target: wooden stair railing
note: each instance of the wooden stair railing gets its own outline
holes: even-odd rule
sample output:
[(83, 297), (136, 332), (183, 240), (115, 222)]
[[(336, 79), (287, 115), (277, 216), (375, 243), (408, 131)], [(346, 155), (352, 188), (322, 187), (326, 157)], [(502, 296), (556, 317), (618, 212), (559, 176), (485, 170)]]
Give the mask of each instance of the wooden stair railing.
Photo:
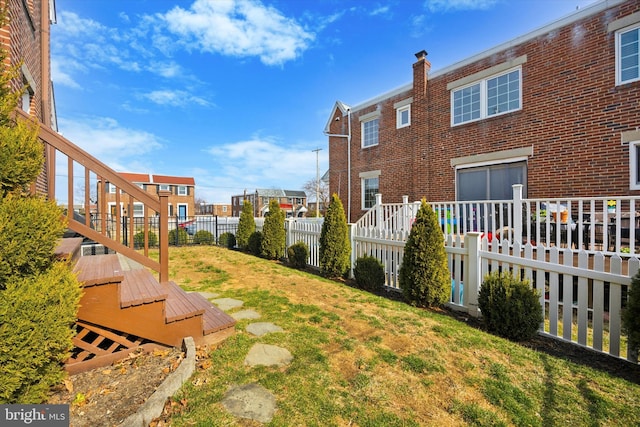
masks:
[[(69, 228), (86, 237), (134, 260), (158, 273), (160, 282), (168, 281), (168, 201), (169, 191), (159, 191), (157, 197), (145, 191), (121, 176), (108, 166), (48, 127), (39, 124), (39, 137), (45, 145), (45, 163), (47, 178), (47, 191), (49, 199), (56, 199), (56, 193), (64, 190), (56, 186), (56, 161), (59, 153), (67, 157), (67, 179), (66, 192), (67, 200), (66, 209)], [(106, 182), (115, 186), (116, 206), (120, 206), (123, 201), (120, 193), (125, 193), (130, 207), (125, 215), (115, 208), (114, 223), (119, 225), (114, 229), (110, 228), (107, 222)], [(159, 257), (157, 261), (149, 257), (149, 233), (152, 229), (157, 230), (159, 249)], [(93, 223), (91, 216), (91, 188), (93, 183), (97, 186), (98, 181), (103, 182), (99, 190), (97, 212)], [(74, 218), (74, 201), (81, 199), (86, 218), (82, 222)], [(135, 251), (134, 233), (144, 232), (143, 252)], [(143, 204), (143, 218), (136, 217), (134, 222), (134, 202)], [(15, 110), (17, 120), (35, 121), (20, 109)], [(132, 238), (123, 243), (120, 224), (127, 224), (127, 234)], [(78, 169), (83, 177), (83, 185), (75, 186), (75, 176)], [(77, 197), (79, 191), (82, 197)]]

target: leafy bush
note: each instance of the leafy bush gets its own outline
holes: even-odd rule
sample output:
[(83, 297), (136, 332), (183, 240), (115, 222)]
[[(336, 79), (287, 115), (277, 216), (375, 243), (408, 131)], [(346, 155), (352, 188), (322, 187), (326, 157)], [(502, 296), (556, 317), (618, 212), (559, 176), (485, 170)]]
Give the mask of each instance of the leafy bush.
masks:
[(640, 349), (640, 270), (632, 279), (631, 285), (628, 289), (628, 295), (627, 304), (622, 313), (622, 326), (624, 331), (628, 337), (628, 344), (632, 351), (637, 354)]
[(255, 224), (253, 208), (252, 204), (246, 199), (243, 204), (242, 210), (240, 216), (236, 236), (238, 246), (244, 250), (248, 250), (247, 249), (249, 238), (256, 228)]
[(427, 307), (441, 306), (449, 300), (450, 294), (451, 277), (448, 267), (446, 254), (444, 246), (444, 237), (437, 216), (428, 203), (423, 199), (405, 247), (404, 257), (399, 273), (399, 284), (409, 302), (418, 306)]
[(269, 212), (265, 218), (262, 232), (261, 255), (262, 256), (268, 259), (280, 259), (284, 254), (286, 242), (286, 237), (284, 225), (285, 214), (281, 209), (277, 200), (271, 200), (269, 203)]
[(319, 242), (319, 260), (321, 273), (327, 277), (344, 277), (348, 272), (350, 264), (350, 254), (351, 250), (346, 219), (344, 209), (340, 198), (334, 193), (332, 199), (326, 211), (325, 218), (322, 227)]
[(262, 233), (259, 231), (254, 231), (249, 237), (247, 247), (250, 253), (256, 256), (260, 256), (261, 251), (262, 239)]
[(383, 290), (385, 283), (385, 277), (384, 268), (381, 262), (376, 258), (372, 256), (366, 256), (357, 258), (354, 270), (355, 281), (359, 288), (369, 291), (376, 292)]
[(186, 245), (188, 240), (188, 234), (186, 230), (182, 228), (178, 227), (178, 228), (174, 229), (169, 232), (169, 245), (174, 245), (179, 246)]
[(305, 268), (307, 264), (307, 260), (309, 256), (309, 249), (307, 245), (303, 241), (299, 241), (289, 247), (287, 252), (288, 256), (289, 262), (294, 268)]
[(72, 348), (73, 324), (76, 319), (81, 290), (75, 275), (66, 263), (56, 261), (51, 268), (28, 277), (11, 277), (6, 284), (6, 289), (1, 291), (0, 306), (0, 364), (3, 368), (3, 379), (0, 383), (0, 403), (40, 403), (46, 398), (50, 387), (61, 382), (65, 375), (61, 365), (69, 356), (69, 352)]
[(234, 234), (230, 232), (224, 232), (226, 233), (222, 233), (219, 237), (218, 244), (221, 246), (231, 249), (235, 248), (236, 244), (236, 239)]
[[(144, 240), (145, 238), (144, 231), (140, 231), (134, 235), (133, 240), (134, 238), (134, 248), (144, 248)], [(148, 233), (148, 247), (156, 247), (158, 244), (158, 237), (154, 232), (150, 231)]]
[(212, 233), (206, 230), (198, 230), (193, 237), (193, 243), (196, 244), (209, 244), (207, 245), (213, 244), (214, 240), (214, 237)]
[(483, 321), (489, 331), (512, 340), (526, 340), (535, 336), (544, 318), (537, 291), (529, 287), (528, 281), (523, 281), (515, 277), (509, 272), (494, 272), (486, 276), (478, 295), (478, 302), (482, 315)]

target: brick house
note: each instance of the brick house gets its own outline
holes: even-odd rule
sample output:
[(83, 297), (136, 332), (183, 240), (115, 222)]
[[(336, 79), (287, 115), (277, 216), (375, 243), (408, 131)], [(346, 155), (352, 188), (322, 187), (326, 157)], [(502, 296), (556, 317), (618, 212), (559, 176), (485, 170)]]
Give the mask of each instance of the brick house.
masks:
[[(49, 29), (51, 24), (56, 22), (55, 1), (11, 0), (1, 0), (0, 4), (8, 11), (8, 22), (0, 33), (0, 41), (8, 54), (4, 65), (19, 66), (19, 77), (14, 81), (11, 89), (15, 91), (26, 85), (26, 90), (23, 95), (20, 107), (25, 113), (38, 119), (41, 125), (57, 131), (57, 123), (50, 66), (50, 36)], [(48, 176), (53, 174), (50, 170), (50, 162), (46, 162), (47, 166), (43, 170), (35, 185), (34, 190), (41, 194), (46, 194), (48, 189)], [(50, 156), (50, 152), (46, 152), (45, 156)]]
[(307, 209), (307, 197), (305, 191), (293, 190), (271, 189), (256, 189), (255, 191), (233, 196), (232, 197), (232, 216), (239, 217), (243, 207), (244, 200), (250, 201), (254, 209), (254, 217), (264, 217), (268, 210), (269, 202), (274, 199), (279, 202), (280, 208), (284, 210), (287, 217), (300, 217), (305, 216)]
[[(137, 185), (145, 191), (155, 195), (162, 190), (167, 190), (171, 192), (168, 200), (169, 216), (178, 216), (184, 218), (195, 215), (196, 211), (195, 206), (195, 181), (193, 177), (181, 177), (135, 173), (120, 173), (120, 176)], [(106, 181), (105, 196), (109, 214), (116, 215), (116, 188)], [(121, 194), (120, 199), (121, 215), (127, 215), (130, 208), (129, 196), (125, 194)], [(140, 217), (144, 215), (142, 203), (133, 202), (133, 217)], [(102, 180), (98, 178), (97, 183), (98, 206), (101, 206)]]
[(376, 193), (383, 193), (385, 202), (400, 202), (404, 194), (411, 200), (492, 200), (511, 199), (511, 184), (523, 184), (525, 198), (640, 195), (640, 1), (609, 0), (596, 3), (522, 36), (432, 73), (425, 50), (416, 54), (411, 83), (354, 106), (337, 101), (324, 131), (329, 137), (330, 191), (340, 195), (351, 221), (355, 221), (373, 205)]
[(232, 209), (230, 204), (217, 203), (209, 204), (205, 203), (199, 207), (198, 211), (200, 215), (212, 215), (222, 217), (228, 217), (232, 216)]

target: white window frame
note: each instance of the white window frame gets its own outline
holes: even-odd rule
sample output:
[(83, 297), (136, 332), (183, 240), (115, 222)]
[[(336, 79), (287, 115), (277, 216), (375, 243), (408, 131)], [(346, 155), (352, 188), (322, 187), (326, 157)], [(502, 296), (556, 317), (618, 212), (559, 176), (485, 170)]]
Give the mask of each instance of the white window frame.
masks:
[(630, 179), (630, 190), (640, 190), (640, 166), (637, 164), (640, 159), (640, 140), (636, 140), (634, 141), (629, 141), (629, 151), (630, 161), (629, 165)]
[[(522, 96), (522, 66), (517, 66), (498, 73), (487, 76), (481, 79), (468, 84), (451, 89), (450, 97), (451, 107), (450, 122), (452, 127), (458, 126), (477, 121), (521, 110), (523, 101)], [(488, 82), (517, 71), (518, 73), (518, 98), (519, 104), (518, 108), (501, 111), (491, 114), (488, 111)], [(455, 95), (459, 92), (473, 87), (479, 85), (479, 95), (480, 99), (479, 116), (480, 117), (462, 121), (455, 123)]]
[(225, 213), (227, 212), (227, 207), (228, 206), (224, 205), (222, 207), (222, 212)]
[(381, 170), (374, 170), (376, 171), (363, 172), (359, 174), (361, 181), (361, 206), (362, 210), (368, 210), (375, 206), (375, 196), (374, 199), (374, 203), (370, 206), (366, 206), (365, 193), (367, 180), (373, 179), (377, 179), (378, 183), (378, 190), (376, 193), (380, 193), (380, 180)]
[(170, 185), (166, 184), (159, 184), (158, 187), (158, 191), (170, 191)]
[[(379, 141), (380, 119), (379, 121), (381, 115), (379, 111), (374, 111), (374, 112), (366, 114), (360, 117), (361, 125), (361, 148), (368, 148), (373, 147), (379, 145)], [(370, 123), (375, 121), (377, 122), (377, 128), (375, 142), (368, 142), (366, 139), (365, 130), (365, 126)]]
[(115, 185), (111, 183), (107, 183), (108, 188), (107, 189), (109, 194), (116, 194), (116, 187)]
[(187, 186), (177, 186), (177, 195), (180, 196), (186, 196), (188, 195)]
[(139, 202), (134, 202), (133, 205), (133, 217), (139, 218), (144, 217), (144, 204)]
[[(413, 98), (409, 98), (398, 102), (393, 105), (396, 110), (396, 128), (399, 129), (405, 127), (411, 126), (411, 103), (413, 102)], [(406, 113), (407, 120), (403, 122), (403, 114)]]
[(615, 42), (615, 63), (616, 81), (616, 85), (621, 85), (637, 81), (640, 81), (640, 51), (638, 54), (638, 65), (637, 63), (638, 71), (638, 76), (634, 78), (626, 80), (622, 80), (621, 47), (621, 39), (624, 33), (625, 34), (633, 31), (637, 31), (640, 39), (640, 23), (616, 31)]

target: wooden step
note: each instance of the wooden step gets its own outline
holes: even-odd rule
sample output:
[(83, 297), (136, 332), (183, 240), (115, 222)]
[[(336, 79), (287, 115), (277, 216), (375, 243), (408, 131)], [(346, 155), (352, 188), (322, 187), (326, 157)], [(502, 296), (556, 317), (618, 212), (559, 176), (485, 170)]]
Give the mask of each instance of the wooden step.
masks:
[(187, 294), (193, 304), (205, 310), (203, 317), (203, 333), (206, 335), (234, 326), (236, 322), (236, 320), (214, 305), (203, 296), (195, 291)]
[(108, 255), (100, 255), (80, 257), (74, 269), (78, 274), (78, 279), (87, 287), (104, 284), (114, 283), (118, 283), (124, 280), (124, 275), (119, 262), (117, 254), (110, 254)]
[(162, 288), (167, 294), (167, 298), (165, 304), (165, 312), (166, 322), (169, 323), (204, 314), (205, 308), (199, 306), (194, 304), (186, 292), (173, 282), (166, 282), (161, 284)]
[(60, 260), (64, 260), (77, 261), (81, 254), (81, 246), (84, 239), (80, 237), (75, 238), (64, 238), (60, 240), (57, 246), (54, 251), (54, 255), (56, 259)]
[(124, 278), (120, 284), (120, 307), (123, 308), (165, 300), (169, 293), (159, 284), (155, 278), (149, 271), (143, 269), (124, 271)]

